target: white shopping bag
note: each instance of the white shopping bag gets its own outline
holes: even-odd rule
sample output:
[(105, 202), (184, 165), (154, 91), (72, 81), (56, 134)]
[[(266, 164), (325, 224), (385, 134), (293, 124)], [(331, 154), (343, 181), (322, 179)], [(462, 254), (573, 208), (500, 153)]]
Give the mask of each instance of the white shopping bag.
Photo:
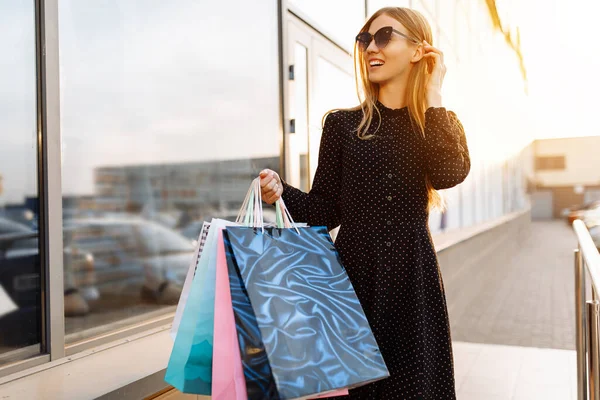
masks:
[(171, 329), (170, 334), (174, 341), (177, 333), (188, 297), (192, 282), (196, 271), (197, 265), (205, 243), (210, 226), (210, 222), (204, 222), (200, 233), (186, 277), (180, 297)]

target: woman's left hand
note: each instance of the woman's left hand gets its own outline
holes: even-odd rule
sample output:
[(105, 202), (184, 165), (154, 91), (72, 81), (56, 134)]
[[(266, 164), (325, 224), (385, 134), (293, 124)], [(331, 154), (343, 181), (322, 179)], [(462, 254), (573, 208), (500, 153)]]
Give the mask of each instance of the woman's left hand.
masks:
[(426, 93), (427, 107), (442, 107), (441, 100), (441, 88), (446, 71), (446, 67), (444, 63), (444, 56), (442, 51), (431, 45), (428, 42), (424, 41), (424, 49), (425, 53), (423, 57), (431, 60), (430, 63), (432, 67), (429, 72), (429, 76), (426, 89)]

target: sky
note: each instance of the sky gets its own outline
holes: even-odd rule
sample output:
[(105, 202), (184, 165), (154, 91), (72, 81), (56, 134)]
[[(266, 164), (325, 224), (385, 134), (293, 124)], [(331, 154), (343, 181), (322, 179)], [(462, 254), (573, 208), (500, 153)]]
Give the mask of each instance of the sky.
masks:
[(518, 7), (522, 7), (520, 20), (522, 46), (528, 73), (532, 117), (537, 128), (535, 134), (536, 138), (546, 138), (600, 135), (600, 126), (598, 122), (600, 87), (600, 33), (599, 29), (600, 3), (596, 0), (523, 0), (518, 2)]

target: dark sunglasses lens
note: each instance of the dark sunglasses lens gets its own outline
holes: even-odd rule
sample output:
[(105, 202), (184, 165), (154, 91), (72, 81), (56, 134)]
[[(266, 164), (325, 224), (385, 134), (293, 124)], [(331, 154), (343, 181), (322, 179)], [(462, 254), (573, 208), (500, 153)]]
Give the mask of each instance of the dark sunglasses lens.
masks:
[(376, 45), (379, 49), (383, 49), (389, 42), (391, 40), (392, 30), (392, 29), (387, 28), (383, 28), (376, 32), (374, 36)]
[(361, 51), (365, 51), (368, 47), (372, 39), (372, 38), (371, 34), (367, 32), (362, 32), (364, 33), (359, 34), (356, 39), (358, 44)]

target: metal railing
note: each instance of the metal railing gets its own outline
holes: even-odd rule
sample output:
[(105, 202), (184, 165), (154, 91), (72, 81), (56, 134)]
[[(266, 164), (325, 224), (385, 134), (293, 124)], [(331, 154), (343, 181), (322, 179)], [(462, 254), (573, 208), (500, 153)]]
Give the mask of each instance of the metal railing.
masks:
[[(572, 224), (578, 240), (578, 248), (574, 250), (575, 256), (575, 308), (577, 363), (578, 400), (600, 400), (600, 282), (600, 255), (583, 221), (577, 220)], [(586, 300), (586, 275), (590, 275), (591, 281), (592, 300)]]

